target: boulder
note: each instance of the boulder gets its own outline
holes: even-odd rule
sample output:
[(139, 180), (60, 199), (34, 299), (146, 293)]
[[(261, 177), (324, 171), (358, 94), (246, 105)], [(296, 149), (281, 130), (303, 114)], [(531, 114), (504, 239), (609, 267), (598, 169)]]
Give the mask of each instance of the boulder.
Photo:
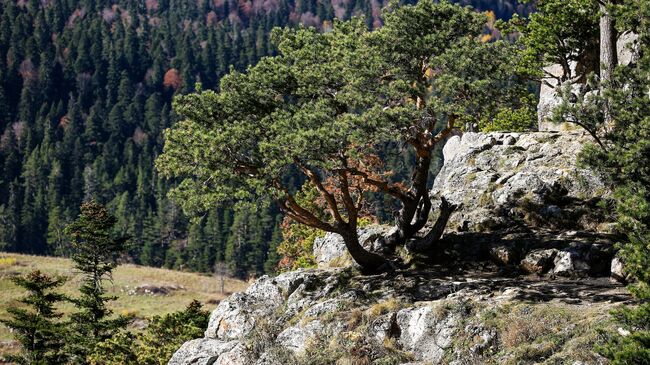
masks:
[[(350, 266), (354, 264), (352, 258), (348, 252), (342, 237), (338, 234), (329, 232), (322, 237), (314, 239), (313, 252), (318, 268), (334, 268)], [(373, 224), (358, 230), (359, 241), (366, 249), (377, 252), (382, 249), (380, 242), (381, 238), (391, 234), (393, 227)]]
[(558, 249), (539, 249), (531, 251), (527, 254), (520, 264), (520, 268), (525, 272), (531, 274), (536, 274), (540, 275), (543, 274), (552, 268), (555, 258), (558, 252)]
[(603, 182), (592, 172), (577, 166), (576, 157), (586, 143), (591, 142), (590, 137), (584, 133), (468, 133), (450, 138), (451, 147), (443, 148), (444, 164), (434, 181), (431, 194), (434, 201), (444, 197), (449, 203), (460, 206), (451, 217), (446, 228), (447, 232), (482, 232), (509, 229), (513, 227), (556, 229), (561, 230), (578, 228), (597, 231), (607, 226), (606, 214), (595, 204), (599, 199), (610, 194)]
[(167, 365), (211, 365), (215, 363), (220, 356), (229, 352), (239, 345), (239, 341), (224, 341), (207, 338), (201, 338), (186, 342), (174, 353)]

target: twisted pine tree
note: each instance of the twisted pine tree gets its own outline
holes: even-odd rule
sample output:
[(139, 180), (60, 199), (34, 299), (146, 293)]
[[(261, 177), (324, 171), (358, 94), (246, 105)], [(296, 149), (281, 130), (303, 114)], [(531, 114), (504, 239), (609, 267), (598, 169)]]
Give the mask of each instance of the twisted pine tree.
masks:
[(104, 282), (111, 279), (111, 273), (116, 266), (118, 255), (126, 251), (126, 244), (129, 238), (125, 237), (114, 238), (112, 232), (116, 219), (104, 206), (94, 201), (82, 203), (80, 216), (72, 223), (66, 227), (65, 231), (71, 238), (73, 252), (71, 258), (83, 277), (80, 289), (80, 296), (71, 300), (78, 310), (70, 316), (71, 325), (66, 343), (66, 352), (70, 355), (72, 363), (86, 363), (87, 356), (93, 351), (96, 344), (114, 335), (128, 324), (130, 318), (123, 316), (111, 318), (112, 311), (105, 305), (116, 298), (106, 294)]
[(26, 307), (11, 307), (6, 310), (11, 318), (0, 321), (12, 330), (13, 334), (20, 344), (21, 348), (21, 354), (6, 356), (4, 360), (10, 362), (19, 364), (40, 365), (63, 364), (67, 361), (63, 351), (65, 328), (63, 324), (56, 320), (62, 316), (54, 309), (57, 303), (66, 299), (64, 295), (53, 291), (58, 287), (62, 285), (65, 279), (61, 277), (51, 277), (36, 270), (24, 276), (12, 278), (13, 283), (28, 291), (28, 295), (18, 300)]
[[(370, 32), (361, 19), (335, 23), (332, 31), (324, 33), (308, 28), (277, 30), (273, 33), (279, 52), (278, 56), (265, 58), (244, 73), (234, 71), (222, 78), (219, 92), (203, 91), (177, 98), (174, 103), (175, 111), (185, 119), (167, 131), (164, 152), (156, 163), (163, 175), (183, 179), (171, 194), (189, 212), (207, 210), (217, 204), (275, 199), (288, 217), (301, 224), (341, 235), (353, 259), (367, 271), (377, 271), (389, 267), (383, 257), (364, 249), (358, 238), (357, 230), (360, 217), (369, 204), (371, 194), (383, 195), (400, 205), (395, 234), (385, 240), (389, 249), (404, 244), (424, 227), (432, 207), (428, 194), (430, 170), (434, 148), (458, 125), (478, 125), (505, 108), (521, 108), (528, 95), (525, 82), (517, 76), (512, 58), (513, 48), (506, 42), (485, 43), (480, 40), (486, 15), (455, 5), (425, 0), (411, 6), (389, 7), (383, 15), (384, 27)], [(408, 181), (395, 181), (382, 160), (386, 147), (392, 144), (404, 149), (394, 152), (415, 155)], [(306, 182), (306, 190), (315, 189), (324, 214), (300, 203), (296, 192), (289, 183), (289, 176), (298, 176)], [(435, 229), (418, 249), (430, 249), (441, 230)], [(441, 213), (442, 222), (449, 216)]]

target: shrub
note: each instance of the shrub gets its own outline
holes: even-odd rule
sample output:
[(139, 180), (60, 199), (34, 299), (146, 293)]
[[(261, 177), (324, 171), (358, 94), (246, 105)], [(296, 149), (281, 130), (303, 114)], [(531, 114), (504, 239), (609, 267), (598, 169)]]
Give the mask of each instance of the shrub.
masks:
[(207, 326), (209, 318), (209, 312), (203, 310), (200, 302), (194, 300), (184, 310), (161, 316), (154, 316), (144, 332), (136, 334), (127, 331), (123, 331), (97, 344), (89, 356), (90, 364), (114, 365), (123, 364), (162, 365), (167, 363), (175, 351), (185, 342), (202, 336)]
[(533, 128), (536, 118), (536, 114), (534, 109), (528, 106), (524, 106), (517, 109), (508, 109), (504, 108), (499, 111), (493, 119), (488, 121), (483, 124), (481, 130), (485, 132), (494, 132), (498, 131), (507, 132), (520, 132), (530, 130)]

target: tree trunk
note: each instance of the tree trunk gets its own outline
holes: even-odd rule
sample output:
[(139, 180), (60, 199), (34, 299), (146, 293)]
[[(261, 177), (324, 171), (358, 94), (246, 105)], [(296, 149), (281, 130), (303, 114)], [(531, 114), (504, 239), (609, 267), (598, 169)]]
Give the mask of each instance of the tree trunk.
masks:
[[(614, 20), (606, 6), (604, 4), (600, 4), (600, 9), (601, 13), (600, 20), (600, 79), (602, 83), (609, 83), (612, 79), (614, 69), (617, 65), (617, 50), (616, 41), (617, 37)], [(605, 120), (605, 126), (606, 130), (611, 127), (612, 119), (611, 112), (608, 100), (605, 100), (604, 112)]]
[(428, 178), (431, 161), (431, 157), (429, 151), (419, 151), (413, 176), (413, 199), (406, 201), (402, 201), (402, 208), (399, 213), (397, 221), (397, 229), (395, 233), (387, 238), (386, 242), (389, 249), (393, 250), (398, 246), (403, 244), (409, 239), (413, 237), (417, 232), (423, 228), (427, 221), (431, 207), (431, 202), (428, 195)]
[(347, 249), (355, 262), (360, 265), (363, 273), (375, 273), (385, 271), (391, 267), (389, 262), (381, 256), (372, 252), (367, 251), (359, 242), (358, 235), (355, 228), (354, 232), (347, 232), (347, 231), (340, 233), (344, 240)]
[(444, 196), (441, 200), (441, 204), (439, 210), (439, 216), (432, 229), (428, 232), (426, 236), (419, 240), (407, 243), (407, 249), (412, 252), (417, 253), (427, 253), (432, 251), (436, 246), (443, 234), (446, 226), (451, 215), (455, 210), (457, 206), (448, 203)]

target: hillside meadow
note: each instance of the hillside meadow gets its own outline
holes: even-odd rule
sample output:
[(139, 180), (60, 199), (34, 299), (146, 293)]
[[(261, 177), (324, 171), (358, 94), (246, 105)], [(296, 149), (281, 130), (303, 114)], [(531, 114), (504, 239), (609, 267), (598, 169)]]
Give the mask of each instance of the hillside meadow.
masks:
[[(249, 284), (245, 281), (227, 278), (224, 287), (224, 293), (221, 293), (220, 277), (203, 274), (184, 272), (126, 264), (122, 264), (114, 271), (112, 283), (107, 283), (108, 294), (119, 298), (110, 304), (115, 313), (132, 314), (137, 318), (132, 325), (136, 329), (146, 325), (145, 318), (156, 315), (160, 315), (184, 309), (194, 299), (199, 300), (207, 310), (213, 309), (219, 301), (231, 293), (244, 290)], [(17, 300), (25, 293), (10, 280), (13, 276), (25, 274), (33, 270), (38, 269), (50, 275), (61, 275), (69, 278), (61, 288), (61, 292), (72, 297), (76, 296), (81, 277), (74, 268), (71, 260), (62, 258), (5, 253), (0, 253), (0, 319), (7, 317), (6, 307), (17, 304)], [(16, 351), (15, 343), (8, 328), (0, 323), (0, 354)], [(64, 303), (59, 308), (64, 313), (69, 313), (72, 309), (72, 304)]]

